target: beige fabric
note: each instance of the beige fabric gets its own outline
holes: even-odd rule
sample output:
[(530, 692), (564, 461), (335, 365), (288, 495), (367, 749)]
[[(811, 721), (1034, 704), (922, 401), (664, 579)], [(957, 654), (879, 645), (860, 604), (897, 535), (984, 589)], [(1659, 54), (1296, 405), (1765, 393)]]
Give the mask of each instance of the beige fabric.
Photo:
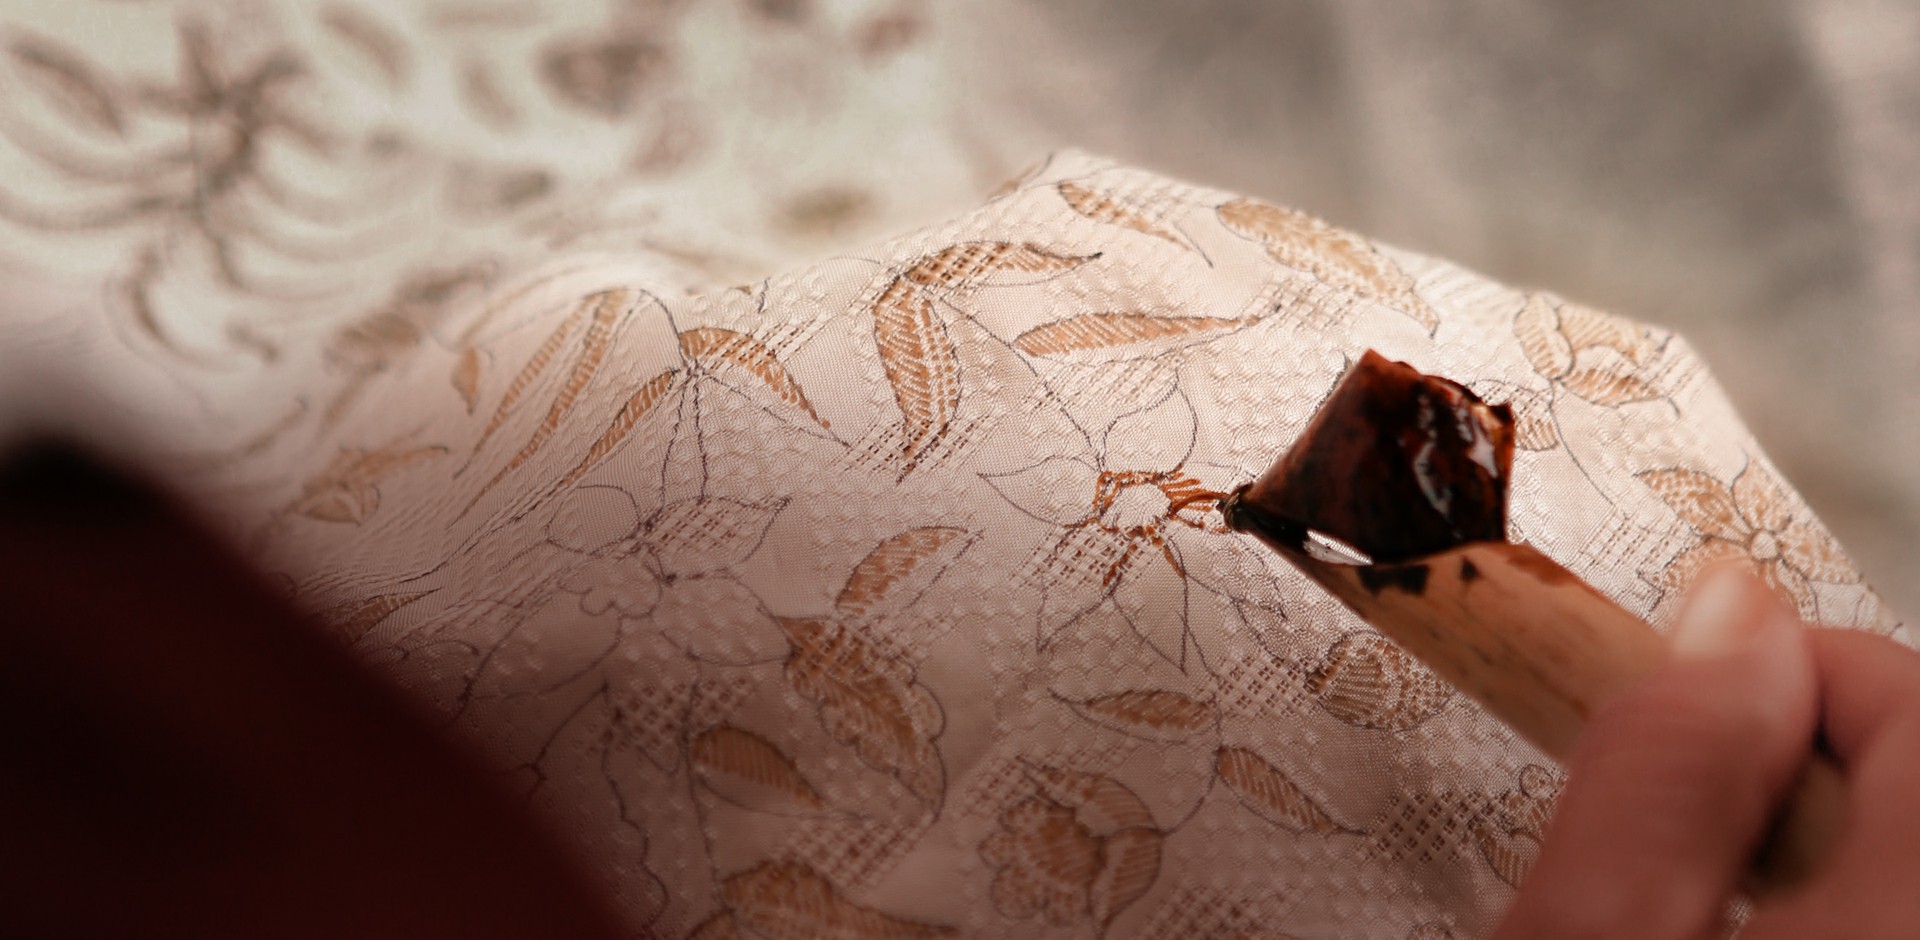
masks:
[(1496, 0), (1414, 5), (1386, 0), (1201, 0), (1178, 4), (1061, 0), (1045, 4), (994, 4), (991, 12), (954, 18), (967, 47), (954, 66), (981, 96), (996, 133), (1031, 147), (1075, 146), (1299, 206), (1372, 236), (1680, 331), (1692, 340), (1775, 456), (1901, 610), (1920, 606), (1920, 583), (1908, 574), (1920, 549), (1920, 387), (1911, 378), (1920, 362), (1920, 188), (1920, 59), (1920, 7), (1902, 0), (1757, 0), (1734, 7), (1641, 0)]
[[(204, 6), (50, 6), (9, 44), (0, 253), (31, 275), (4, 316), (14, 349), (7, 373), (92, 389), (56, 404), (143, 440), (138, 449), (208, 500), (301, 603), (490, 754), (587, 850), (634, 922), (661, 936), (1477, 936), (1489, 928), (1535, 849), (1560, 777), (1544, 760), (1261, 548), (1179, 498), (1249, 479), (1287, 445), (1351, 358), (1370, 347), (1515, 403), (1520, 419), (1513, 532), (1658, 622), (1703, 560), (1744, 554), (1808, 617), (1890, 632), (1894, 622), (1745, 430), (1690, 348), (1674, 335), (1358, 238), (1299, 213), (1069, 152), (1053, 157), (978, 207), (877, 245), (823, 249), (836, 227), (897, 225), (971, 186), (961, 105), (946, 84), (911, 80), (936, 60), (917, 7), (856, 4), (789, 23), (799, 5), (635, 4), (606, 24), (565, 7), (326, 6), (284, 3), (211, 24)], [(881, 140), (918, 159), (927, 183), (889, 185)]]

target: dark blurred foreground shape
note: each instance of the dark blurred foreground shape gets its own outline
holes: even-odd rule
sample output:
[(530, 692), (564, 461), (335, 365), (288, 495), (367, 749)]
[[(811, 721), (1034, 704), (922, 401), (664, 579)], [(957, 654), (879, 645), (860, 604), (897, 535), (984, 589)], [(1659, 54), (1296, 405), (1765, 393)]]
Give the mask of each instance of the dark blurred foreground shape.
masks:
[(434, 733), (422, 712), (354, 664), (175, 504), (146, 487), (62, 445), (38, 444), (0, 456), (0, 935), (12, 937), (609, 937), (618, 933), (601, 895), (479, 762)]

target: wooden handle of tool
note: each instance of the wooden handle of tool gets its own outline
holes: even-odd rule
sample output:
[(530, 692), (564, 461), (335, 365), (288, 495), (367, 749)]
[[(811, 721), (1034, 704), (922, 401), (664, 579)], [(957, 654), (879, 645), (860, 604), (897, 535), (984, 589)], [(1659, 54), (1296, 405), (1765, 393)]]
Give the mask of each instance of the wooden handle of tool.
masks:
[[(1401, 564), (1362, 566), (1332, 564), (1312, 558), (1296, 547), (1270, 542), (1285, 556), (1388, 637), (1550, 755), (1564, 761), (1591, 713), (1661, 667), (1670, 656), (1666, 638), (1549, 558), (1529, 546), (1480, 541)], [(1843, 795), (1839, 769), (1827, 758), (1816, 756), (1806, 769), (1756, 860), (1746, 886), (1757, 894), (1789, 886), (1812, 871), (1837, 835)]]

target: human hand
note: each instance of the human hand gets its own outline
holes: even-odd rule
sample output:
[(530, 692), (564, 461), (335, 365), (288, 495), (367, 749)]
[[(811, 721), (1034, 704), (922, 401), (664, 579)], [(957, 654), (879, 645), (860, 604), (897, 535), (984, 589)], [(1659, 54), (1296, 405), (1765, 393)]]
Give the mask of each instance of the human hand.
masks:
[(1817, 735), (1843, 772), (1844, 810), (1832, 851), (1819, 871), (1791, 891), (1765, 900), (1739, 935), (1745, 940), (1816, 937), (1909, 937), (1920, 931), (1920, 814), (1913, 811), (1914, 794), (1920, 793), (1920, 654), (1883, 638), (1853, 632), (1806, 629), (1764, 584), (1747, 574), (1725, 571), (1711, 575), (1696, 590), (1673, 633), (1673, 662), (1646, 683), (1594, 714), (1569, 765), (1570, 777), (1542, 852), (1495, 937), (1501, 940), (1540, 938), (1633, 938), (1685, 940), (1723, 935), (1726, 907), (1781, 804), (1811, 756)]

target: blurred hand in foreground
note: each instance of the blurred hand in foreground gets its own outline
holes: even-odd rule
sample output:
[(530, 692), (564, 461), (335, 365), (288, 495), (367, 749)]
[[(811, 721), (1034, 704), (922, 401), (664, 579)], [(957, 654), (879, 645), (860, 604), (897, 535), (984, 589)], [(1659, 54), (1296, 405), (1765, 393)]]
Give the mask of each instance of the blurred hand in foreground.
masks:
[(1569, 766), (1570, 777), (1542, 852), (1496, 936), (1500, 940), (1543, 938), (1634, 938), (1638, 940), (1693, 940), (1723, 936), (1727, 907), (1778, 809), (1819, 743), (1841, 768), (1844, 807), (1833, 849), (1808, 881), (1758, 903), (1742, 939), (1920, 937), (1920, 696), (1920, 654), (1887, 639), (1855, 632), (1806, 628), (1763, 583), (1748, 574), (1722, 569), (1697, 586), (1673, 633), (1674, 660), (1649, 681), (1594, 715)]

